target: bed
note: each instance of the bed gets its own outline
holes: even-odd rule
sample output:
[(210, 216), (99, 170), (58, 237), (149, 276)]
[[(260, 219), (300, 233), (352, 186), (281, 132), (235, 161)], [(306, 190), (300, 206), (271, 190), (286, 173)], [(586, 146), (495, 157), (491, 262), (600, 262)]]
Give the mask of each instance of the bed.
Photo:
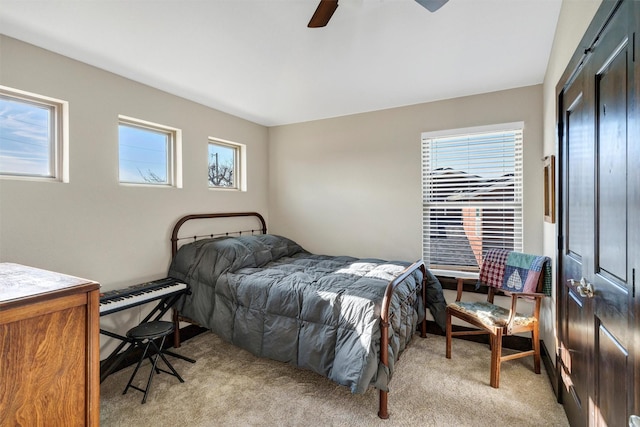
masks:
[[(168, 275), (189, 284), (191, 291), (177, 306), (178, 318), (204, 326), (226, 340), (256, 355), (292, 364), (300, 368), (311, 370), (349, 388), (354, 393), (364, 393), (371, 385), (379, 390), (379, 418), (388, 418), (387, 395), (396, 362), (420, 325), (421, 335), (426, 338), (425, 306), (428, 306), (438, 323), (443, 323), (445, 304), (440, 285), (420, 260), (414, 263), (311, 254), (289, 238), (267, 234), (265, 221), (258, 212), (218, 213), (185, 216), (176, 223), (172, 235), (172, 261)], [(187, 221), (232, 217), (250, 217), (257, 220), (259, 227), (250, 230), (181, 237), (181, 228)]]

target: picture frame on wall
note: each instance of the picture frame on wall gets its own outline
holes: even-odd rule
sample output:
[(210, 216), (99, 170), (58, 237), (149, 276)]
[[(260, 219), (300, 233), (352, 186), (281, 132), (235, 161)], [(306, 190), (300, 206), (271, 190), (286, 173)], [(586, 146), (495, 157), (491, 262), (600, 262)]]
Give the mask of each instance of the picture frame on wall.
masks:
[(550, 155), (543, 158), (544, 164), (544, 221), (551, 223), (555, 223), (555, 155)]

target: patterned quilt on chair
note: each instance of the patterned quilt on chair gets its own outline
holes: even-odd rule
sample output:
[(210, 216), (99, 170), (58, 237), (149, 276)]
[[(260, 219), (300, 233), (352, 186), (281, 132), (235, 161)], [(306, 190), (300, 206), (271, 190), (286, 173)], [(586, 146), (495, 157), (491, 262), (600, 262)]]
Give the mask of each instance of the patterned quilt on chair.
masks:
[(550, 257), (526, 254), (518, 252), (501, 249), (490, 249), (485, 255), (479, 278), (478, 285), (492, 286), (507, 291), (532, 293), (536, 292), (538, 282), (540, 274), (544, 274), (544, 280), (543, 293), (549, 297), (551, 294), (551, 262)]

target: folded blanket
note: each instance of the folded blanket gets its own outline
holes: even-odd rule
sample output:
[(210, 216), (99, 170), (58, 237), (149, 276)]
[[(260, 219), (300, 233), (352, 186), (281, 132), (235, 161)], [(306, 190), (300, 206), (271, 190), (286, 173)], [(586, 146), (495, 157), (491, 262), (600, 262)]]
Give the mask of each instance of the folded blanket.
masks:
[(490, 249), (485, 255), (481, 269), (477, 286), (484, 285), (498, 288), (502, 288), (506, 263), (510, 251), (501, 249)]
[(513, 292), (525, 292), (529, 293), (536, 292), (538, 281), (541, 273), (544, 275), (543, 293), (549, 297), (551, 294), (551, 261), (549, 257), (545, 256), (532, 255), (501, 249), (490, 249), (485, 255), (479, 278), (478, 285), (490, 286)]

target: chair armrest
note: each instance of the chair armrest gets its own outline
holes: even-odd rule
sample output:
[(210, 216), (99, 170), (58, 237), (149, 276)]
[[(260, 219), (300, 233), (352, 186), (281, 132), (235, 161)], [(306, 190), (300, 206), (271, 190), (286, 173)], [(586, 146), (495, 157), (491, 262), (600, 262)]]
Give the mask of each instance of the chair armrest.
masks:
[(477, 281), (479, 277), (479, 273), (473, 272), (468, 272), (452, 270), (434, 268), (430, 268), (431, 273), (438, 277), (443, 277), (455, 279), (457, 282), (457, 295), (456, 302), (460, 301), (462, 296), (463, 288), (463, 284), (464, 280), (472, 280), (472, 279)]
[(455, 301), (458, 302), (460, 301), (462, 296), (464, 279), (459, 277), (455, 279), (457, 280), (457, 286), (456, 290), (457, 292)]
[(533, 312), (533, 316), (537, 321), (539, 318), (540, 306), (542, 298), (546, 296), (545, 294), (541, 293), (532, 293), (518, 292), (502, 291), (505, 296), (511, 297), (511, 301), (510, 310), (506, 327), (509, 334), (511, 333), (513, 326), (513, 322), (516, 316), (517, 310), (517, 303), (518, 299), (523, 298), (531, 298), (535, 299), (535, 303)]

